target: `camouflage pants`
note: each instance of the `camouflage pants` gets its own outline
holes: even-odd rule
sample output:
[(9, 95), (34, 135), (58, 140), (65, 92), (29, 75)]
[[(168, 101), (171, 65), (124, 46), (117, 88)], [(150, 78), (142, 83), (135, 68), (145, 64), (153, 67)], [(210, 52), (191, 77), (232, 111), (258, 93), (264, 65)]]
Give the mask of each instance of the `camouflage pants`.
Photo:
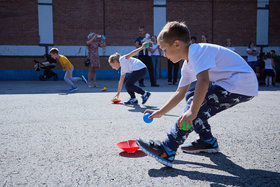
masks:
[[(180, 130), (177, 125), (177, 121), (171, 129), (169, 133), (167, 133), (167, 137), (164, 141), (164, 144), (174, 150), (178, 149), (179, 145), (183, 144), (190, 132), (194, 131), (199, 135), (200, 139), (205, 140), (211, 139), (213, 137), (211, 132), (211, 128), (208, 122), (209, 118), (220, 112), (236, 105), (237, 104), (251, 100), (254, 97), (237, 94), (231, 93), (227, 91), (221, 87), (216, 85), (209, 85), (208, 91), (199, 111), (196, 119), (193, 120), (193, 126), (190, 130), (186, 131)], [(190, 108), (193, 98), (194, 94), (194, 89), (192, 89), (187, 92), (186, 96), (186, 100), (187, 104), (184, 113)]]

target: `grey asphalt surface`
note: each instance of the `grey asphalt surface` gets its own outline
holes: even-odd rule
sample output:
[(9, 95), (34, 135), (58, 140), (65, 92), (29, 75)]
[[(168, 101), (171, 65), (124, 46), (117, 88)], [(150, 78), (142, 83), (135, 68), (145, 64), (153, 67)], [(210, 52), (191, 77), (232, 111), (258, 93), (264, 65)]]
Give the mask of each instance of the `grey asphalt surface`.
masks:
[[(148, 80), (146, 80), (146, 90), (151, 91), (152, 94), (146, 105), (126, 106), (122, 104), (113, 104), (109, 102), (116, 93), (118, 80), (98, 81), (99, 87), (90, 89), (80, 82), (78, 92), (70, 94), (66, 93), (67, 87), (64, 81), (0, 81), (0, 186), (126, 186), (265, 186), (280, 186), (280, 94), (280, 85), (272, 88), (260, 87), (259, 96), (246, 103), (240, 104), (216, 115), (209, 120), (213, 134), (217, 137), (221, 152), (216, 154), (185, 154), (179, 149), (172, 168), (165, 167), (139, 150), (133, 154), (126, 153), (117, 147), (116, 143), (126, 140), (132, 140), (140, 137), (144, 139), (164, 139), (172, 125), (183, 111), (185, 105), (184, 101), (166, 115), (147, 125), (142, 119), (144, 109), (157, 109), (164, 104), (176, 89), (176, 86), (167, 85), (167, 80), (159, 80), (160, 88), (153, 88), (148, 86)], [(184, 143), (188, 143), (196, 139), (197, 135), (193, 132)], [(120, 97), (124, 100), (128, 99), (128, 94), (123, 90)], [(105, 92), (100, 91), (104, 86), (109, 89)]]

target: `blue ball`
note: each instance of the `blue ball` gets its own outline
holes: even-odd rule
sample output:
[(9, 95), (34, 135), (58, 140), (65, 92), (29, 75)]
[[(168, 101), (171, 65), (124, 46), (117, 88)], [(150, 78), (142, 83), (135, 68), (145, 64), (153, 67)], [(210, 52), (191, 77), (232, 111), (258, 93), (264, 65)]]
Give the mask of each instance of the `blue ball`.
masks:
[(150, 113), (146, 113), (143, 117), (144, 122), (149, 123), (151, 123), (153, 120), (153, 118), (149, 119), (148, 117), (152, 114)]

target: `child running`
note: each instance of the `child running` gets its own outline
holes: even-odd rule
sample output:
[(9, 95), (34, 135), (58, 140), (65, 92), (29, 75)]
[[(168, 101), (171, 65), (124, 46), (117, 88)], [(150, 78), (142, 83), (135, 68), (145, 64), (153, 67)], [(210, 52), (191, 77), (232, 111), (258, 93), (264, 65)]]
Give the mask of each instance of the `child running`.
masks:
[(143, 79), (144, 79), (145, 75), (146, 75), (147, 69), (146, 65), (138, 59), (132, 57), (142, 50), (146, 48), (144, 45), (147, 43), (143, 43), (142, 46), (134, 50), (130, 53), (121, 57), (120, 54), (116, 53), (110, 56), (108, 61), (110, 65), (113, 69), (117, 70), (121, 67), (121, 74), (120, 79), (118, 85), (118, 91), (115, 97), (113, 98), (119, 98), (120, 92), (121, 92), (126, 73), (131, 73), (129, 77), (127, 79), (125, 83), (125, 86), (127, 91), (131, 98), (127, 101), (123, 103), (125, 104), (135, 104), (139, 103), (135, 95), (135, 92), (142, 95), (142, 104), (146, 103), (151, 94), (150, 92), (145, 91), (139, 87), (138, 88), (135, 84), (138, 80)]
[(80, 77), (72, 77), (72, 74), (74, 70), (74, 67), (68, 59), (64, 56), (59, 54), (59, 52), (57, 48), (52, 48), (49, 53), (50, 53), (51, 57), (59, 61), (62, 67), (63, 67), (63, 71), (66, 71), (64, 78), (65, 82), (69, 84), (72, 87), (69, 90), (69, 92), (73, 92), (79, 89), (74, 85), (73, 81), (76, 81), (81, 80), (86, 83), (87, 86), (87, 81), (83, 75)]
[[(173, 108), (182, 100), (186, 97), (186, 107), (184, 112), (177, 120), (164, 141), (155, 141), (151, 140), (147, 142), (137, 138), (137, 143), (145, 153), (153, 157), (161, 163), (171, 168), (178, 148), (186, 139), (193, 130), (199, 135), (199, 139), (181, 147), (182, 151), (188, 153), (198, 153), (203, 152), (214, 153), (219, 151), (217, 140), (212, 134), (208, 119), (218, 113), (240, 103), (248, 101), (258, 94), (258, 84), (256, 76), (253, 70), (249, 66), (243, 58), (236, 53), (224, 47), (212, 44), (205, 43), (195, 44), (191, 44), (190, 39), (190, 33), (188, 27), (183, 23), (175, 21), (166, 24), (158, 36), (158, 42), (166, 57), (174, 63), (182, 59), (185, 59), (181, 72), (182, 76), (179, 83), (178, 88), (165, 105), (157, 111), (147, 110), (144, 112), (153, 114), (148, 118), (159, 118), (168, 112)], [(188, 130), (183, 130), (182, 126), (184, 122), (192, 127)], [(190, 84), (197, 80), (195, 88), (189, 90)]]

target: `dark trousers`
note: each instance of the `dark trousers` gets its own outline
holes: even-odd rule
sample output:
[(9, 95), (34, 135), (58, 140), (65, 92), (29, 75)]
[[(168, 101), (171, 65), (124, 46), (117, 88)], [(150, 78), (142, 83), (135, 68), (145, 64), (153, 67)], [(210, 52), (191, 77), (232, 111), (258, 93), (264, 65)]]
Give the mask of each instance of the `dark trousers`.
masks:
[(148, 69), (144, 68), (136, 71), (133, 71), (127, 78), (125, 82), (125, 86), (127, 91), (131, 98), (135, 98), (135, 92), (142, 95), (146, 92), (144, 90), (135, 85), (135, 83), (141, 79), (143, 79), (145, 77), (147, 70)]
[[(173, 61), (168, 60), (168, 82), (172, 82), (175, 83), (177, 82), (179, 67), (179, 62), (175, 63), (171, 62)], [(172, 79), (172, 68), (173, 70), (173, 82)]]
[[(193, 127), (189, 130), (185, 131), (179, 129), (176, 122), (168, 134), (166, 139), (164, 140), (164, 144), (170, 148), (175, 151), (178, 149), (179, 145), (183, 144), (185, 140), (188, 136), (190, 132), (194, 131), (199, 134), (201, 140), (207, 140), (213, 138), (210, 126), (208, 122), (209, 118), (222, 111), (234, 106), (239, 103), (245, 102), (250, 100), (254, 97), (237, 94), (231, 93), (227, 91), (221, 87), (216, 85), (210, 85), (208, 91), (199, 111), (196, 119), (193, 120)], [(189, 109), (193, 99), (194, 93), (194, 89), (187, 91), (186, 98), (187, 104), (185, 109), (185, 113)]]
[[(154, 71), (151, 57), (146, 55), (141, 55), (143, 56), (139, 56), (138, 59), (142, 61), (146, 66), (148, 70), (151, 84), (152, 85), (156, 84), (154, 77)], [(139, 80), (139, 84), (144, 84), (144, 78)]]

